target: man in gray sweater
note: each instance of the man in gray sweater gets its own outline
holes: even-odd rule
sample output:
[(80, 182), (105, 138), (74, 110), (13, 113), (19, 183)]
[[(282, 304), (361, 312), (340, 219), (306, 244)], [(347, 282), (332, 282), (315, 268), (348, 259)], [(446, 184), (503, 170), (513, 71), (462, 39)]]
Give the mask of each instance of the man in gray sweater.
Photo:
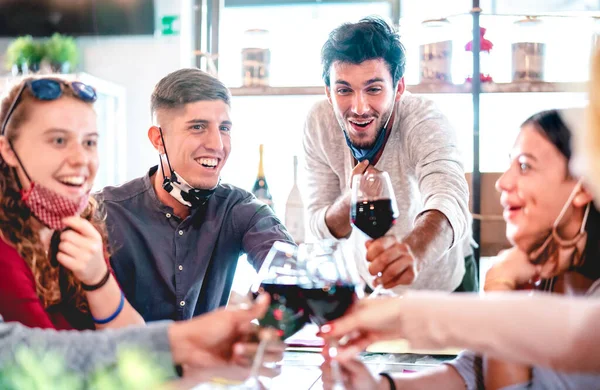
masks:
[[(405, 54), (396, 32), (381, 19), (368, 18), (356, 23), (342, 25), (333, 31), (322, 49), (323, 77), (326, 87), (327, 99), (316, 104), (308, 114), (304, 135), (305, 156), (307, 165), (309, 222), (311, 231), (317, 238), (349, 238), (345, 246), (357, 262), (359, 273), (371, 288), (380, 285), (401, 294), (406, 288), (469, 291), (477, 291), (476, 273), (470, 246), (470, 215), (468, 207), (469, 193), (457, 145), (456, 133), (444, 115), (429, 101), (406, 92), (404, 81)], [(353, 175), (386, 170), (390, 176), (399, 211), (399, 217), (386, 236), (370, 241), (366, 235), (351, 226), (349, 217), (351, 204), (350, 182)]]

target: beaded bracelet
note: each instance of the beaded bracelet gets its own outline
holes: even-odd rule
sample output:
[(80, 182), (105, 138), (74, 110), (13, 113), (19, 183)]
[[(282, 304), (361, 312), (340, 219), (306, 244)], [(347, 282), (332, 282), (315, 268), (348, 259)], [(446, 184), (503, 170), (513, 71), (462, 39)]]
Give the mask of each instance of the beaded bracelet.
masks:
[(124, 306), (125, 301), (125, 297), (123, 291), (121, 291), (121, 297), (120, 302), (118, 307), (114, 313), (108, 317), (104, 319), (98, 319), (92, 316), (94, 323), (102, 325), (102, 324), (106, 324), (114, 320), (121, 312)]
[(390, 374), (389, 374), (385, 372), (380, 372), (379, 375), (386, 378), (388, 381), (390, 386), (390, 390), (396, 390), (396, 386), (394, 381)]

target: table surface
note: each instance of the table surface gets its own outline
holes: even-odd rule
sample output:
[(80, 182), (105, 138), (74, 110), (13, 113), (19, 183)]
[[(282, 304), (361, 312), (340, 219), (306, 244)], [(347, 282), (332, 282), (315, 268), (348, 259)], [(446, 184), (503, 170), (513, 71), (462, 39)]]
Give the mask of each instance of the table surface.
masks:
[[(266, 380), (271, 390), (323, 390), (320, 366), (324, 360), (321, 354), (316, 352), (303, 352), (292, 349), (285, 352), (283, 360), (280, 364), (281, 371), (279, 375), (271, 379)], [(433, 356), (413, 354), (394, 354), (364, 353), (359, 357), (374, 374), (382, 371), (393, 372), (419, 371), (434, 367), (446, 361), (451, 359), (455, 356)], [(235, 389), (236, 386), (230, 387), (212, 384), (203, 384), (194, 387), (194, 390), (225, 389)]]

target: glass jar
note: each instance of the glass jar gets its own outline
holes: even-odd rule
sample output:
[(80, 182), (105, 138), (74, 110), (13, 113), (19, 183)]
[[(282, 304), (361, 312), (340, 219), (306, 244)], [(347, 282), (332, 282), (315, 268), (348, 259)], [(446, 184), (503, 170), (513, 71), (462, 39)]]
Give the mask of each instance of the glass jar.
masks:
[(269, 31), (260, 29), (252, 29), (244, 32), (244, 42), (242, 52), (242, 74), (243, 86), (248, 87), (269, 86), (270, 64)]
[(512, 78), (513, 82), (529, 81), (543, 81), (544, 77), (546, 48), (546, 44), (544, 40), (543, 22), (539, 19), (535, 17), (527, 16), (526, 19), (515, 22), (514, 36), (512, 46)]
[(447, 19), (435, 19), (422, 22), (422, 28), (420, 50), (420, 83), (452, 83), (452, 43), (450, 23)]

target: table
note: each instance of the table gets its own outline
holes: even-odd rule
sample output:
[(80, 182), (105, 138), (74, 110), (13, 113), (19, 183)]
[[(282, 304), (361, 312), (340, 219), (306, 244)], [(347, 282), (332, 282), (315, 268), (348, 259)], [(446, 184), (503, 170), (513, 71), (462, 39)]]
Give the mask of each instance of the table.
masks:
[[(324, 360), (321, 354), (317, 352), (306, 352), (295, 349), (290, 349), (285, 352), (281, 367), (281, 374), (269, 380), (270, 384), (269, 389), (274, 390), (323, 390), (320, 366)], [(455, 356), (433, 356), (413, 354), (394, 354), (364, 353), (359, 357), (374, 374), (382, 371), (391, 372), (404, 372), (419, 371), (434, 367), (445, 361), (450, 360)], [(223, 389), (228, 387), (205, 385), (196, 386), (194, 390)]]

